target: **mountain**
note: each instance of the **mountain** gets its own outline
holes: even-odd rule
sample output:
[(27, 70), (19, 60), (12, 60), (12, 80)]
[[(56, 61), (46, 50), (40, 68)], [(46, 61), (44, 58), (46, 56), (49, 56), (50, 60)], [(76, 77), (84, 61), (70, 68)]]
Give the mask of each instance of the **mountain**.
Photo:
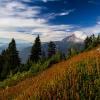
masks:
[[(83, 44), (84, 40), (78, 37), (74, 34), (71, 35), (66, 37), (61, 41), (55, 41), (55, 43), (57, 47), (57, 49), (63, 53), (67, 53), (67, 50), (72, 47), (74, 47), (78, 49), (82, 49), (83, 48)], [(17, 48), (19, 52), (20, 58), (22, 59), (22, 63), (25, 63), (27, 61), (30, 54), (31, 49), (32, 47), (32, 43), (22, 43), (24, 42), (20, 43), (17, 42)], [(0, 52), (5, 49), (7, 48), (8, 44), (9, 43), (1, 43), (0, 46)], [(47, 54), (48, 45), (47, 41), (46, 43), (42, 43), (42, 48), (46, 53)]]
[(83, 42), (83, 39), (79, 38), (74, 34), (73, 34), (69, 36), (68, 36), (61, 41), (64, 42), (68, 42), (79, 43)]
[(74, 47), (78, 49), (82, 49), (83, 48), (84, 40), (80, 38), (79, 38), (74, 34), (71, 35), (66, 37), (61, 41), (57, 42), (55, 42), (59, 50), (63, 52), (63, 53), (67, 53), (67, 50), (72, 47)]

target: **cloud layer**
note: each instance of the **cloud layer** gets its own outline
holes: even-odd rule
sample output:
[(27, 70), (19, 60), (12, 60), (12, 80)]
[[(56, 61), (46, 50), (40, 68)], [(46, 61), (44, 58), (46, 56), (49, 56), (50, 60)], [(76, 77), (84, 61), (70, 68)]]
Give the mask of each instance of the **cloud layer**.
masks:
[[(100, 32), (100, 22), (98, 21), (99, 22), (95, 25), (90, 27), (84, 28), (79, 27), (75, 25), (59, 24), (51, 24), (48, 22), (52, 19), (56, 19), (54, 18), (59, 17), (67, 16), (74, 12), (77, 9), (73, 9), (65, 10), (63, 11), (58, 13), (54, 13), (54, 12), (42, 15), (41, 16), (42, 10), (47, 9), (47, 8), (40, 6), (32, 5), (28, 5), (28, 3), (33, 2), (32, 0), (0, 0), (0, 38), (13, 38), (27, 41), (28, 42), (33, 42), (38, 33), (39, 34), (40, 34), (41, 39), (43, 42), (50, 41), (57, 41), (62, 39), (68, 35), (71, 34), (75, 33), (78, 36), (83, 39), (86, 37), (80, 33), (86, 33), (90, 34), (90, 32), (92, 33), (96, 33)], [(60, 1), (58, 0), (38, 0), (39, 1), (46, 3), (49, 1)], [(35, 1), (38, 1), (36, 0), (34, 0)]]
[[(23, 3), (22, 2), (22, 1), (27, 2), (31, 2), (31, 0), (30, 1), (28, 0), (16, 1), (18, 0), (2, 0), (0, 4), (0, 34), (0, 38), (13, 38), (18, 39), (25, 40), (29, 42), (33, 42), (37, 34), (40, 34), (41, 36), (42, 41), (59, 40), (60, 40), (66, 36), (66, 32), (72, 29), (74, 27), (70, 25), (53, 25), (49, 24), (48, 20), (50, 19), (46, 18), (48, 19), (43, 18), (38, 14), (40, 14), (42, 9), (44, 9), (43, 7), (35, 6), (29, 6)], [(58, 16), (62, 16), (67, 15), (73, 11), (74, 10), (67, 10), (69, 11), (62, 12), (54, 15), (54, 17)], [(48, 0), (43, 0), (43, 2), (47, 2)], [(53, 1), (54, 0), (49, 0), (51, 1)]]

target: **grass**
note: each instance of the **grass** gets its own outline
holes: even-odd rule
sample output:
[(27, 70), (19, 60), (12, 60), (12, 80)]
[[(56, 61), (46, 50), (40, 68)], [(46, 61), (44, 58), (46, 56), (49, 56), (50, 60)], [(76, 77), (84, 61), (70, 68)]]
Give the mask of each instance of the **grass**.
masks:
[(46, 70), (34, 77), (28, 78), (27, 79), (20, 82), (15, 86), (9, 87), (5, 89), (1, 89), (0, 92), (0, 100), (7, 100), (11, 99), (22, 100), (100, 100), (100, 52), (96, 49), (91, 51), (90, 51), (79, 54), (70, 59), (66, 61), (63, 61), (57, 64), (55, 64), (47, 70)]

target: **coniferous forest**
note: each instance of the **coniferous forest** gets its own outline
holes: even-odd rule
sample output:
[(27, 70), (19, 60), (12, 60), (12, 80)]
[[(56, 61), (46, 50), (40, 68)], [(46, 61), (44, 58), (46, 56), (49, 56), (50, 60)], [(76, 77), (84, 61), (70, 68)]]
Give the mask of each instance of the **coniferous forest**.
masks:
[[(19, 72), (25, 72), (23, 71), (29, 72), (27, 71), (31, 70), (35, 73), (39, 72), (41, 70), (45, 69), (45, 67), (49, 67), (51, 63), (55, 63), (59, 61), (61, 58), (60, 59), (61, 54), (60, 53), (56, 51), (56, 46), (54, 42), (52, 42), (48, 43), (48, 55), (46, 56), (44, 51), (42, 51), (41, 48), (41, 43), (39, 35), (38, 35), (35, 40), (35, 42), (34, 42), (31, 50), (31, 54), (27, 62), (25, 63), (27, 64), (23, 64), (22, 65), (21, 60), (19, 56), (19, 53), (16, 47), (16, 42), (13, 38), (12, 40), (9, 44), (8, 48), (5, 50), (3, 50), (0, 56), (0, 66), (1, 64), (0, 69), (1, 69), (0, 78), (1, 81), (7, 79), (7, 78), (16, 74)], [(32, 68), (31, 66), (33, 66), (34, 64), (34, 67), (37, 66), (36, 68)], [(43, 69), (42, 67), (43, 64)], [(41, 64), (41, 68), (40, 66)], [(44, 55), (43, 53), (44, 52)]]

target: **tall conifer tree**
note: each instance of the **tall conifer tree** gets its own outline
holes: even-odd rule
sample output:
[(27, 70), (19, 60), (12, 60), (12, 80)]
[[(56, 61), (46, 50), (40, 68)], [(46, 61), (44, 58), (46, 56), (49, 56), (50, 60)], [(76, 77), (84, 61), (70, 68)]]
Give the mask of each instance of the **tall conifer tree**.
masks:
[(30, 60), (34, 62), (38, 62), (41, 58), (41, 43), (39, 35), (36, 37), (36, 38), (34, 43), (32, 47), (30, 58)]
[(52, 57), (56, 52), (56, 46), (54, 42), (50, 41), (48, 45), (48, 57)]
[(16, 46), (16, 43), (14, 39), (12, 39), (12, 40), (9, 44), (7, 51), (8, 59), (7, 59), (10, 66), (10, 70), (15, 71), (19, 68), (17, 68), (20, 64), (20, 60)]

